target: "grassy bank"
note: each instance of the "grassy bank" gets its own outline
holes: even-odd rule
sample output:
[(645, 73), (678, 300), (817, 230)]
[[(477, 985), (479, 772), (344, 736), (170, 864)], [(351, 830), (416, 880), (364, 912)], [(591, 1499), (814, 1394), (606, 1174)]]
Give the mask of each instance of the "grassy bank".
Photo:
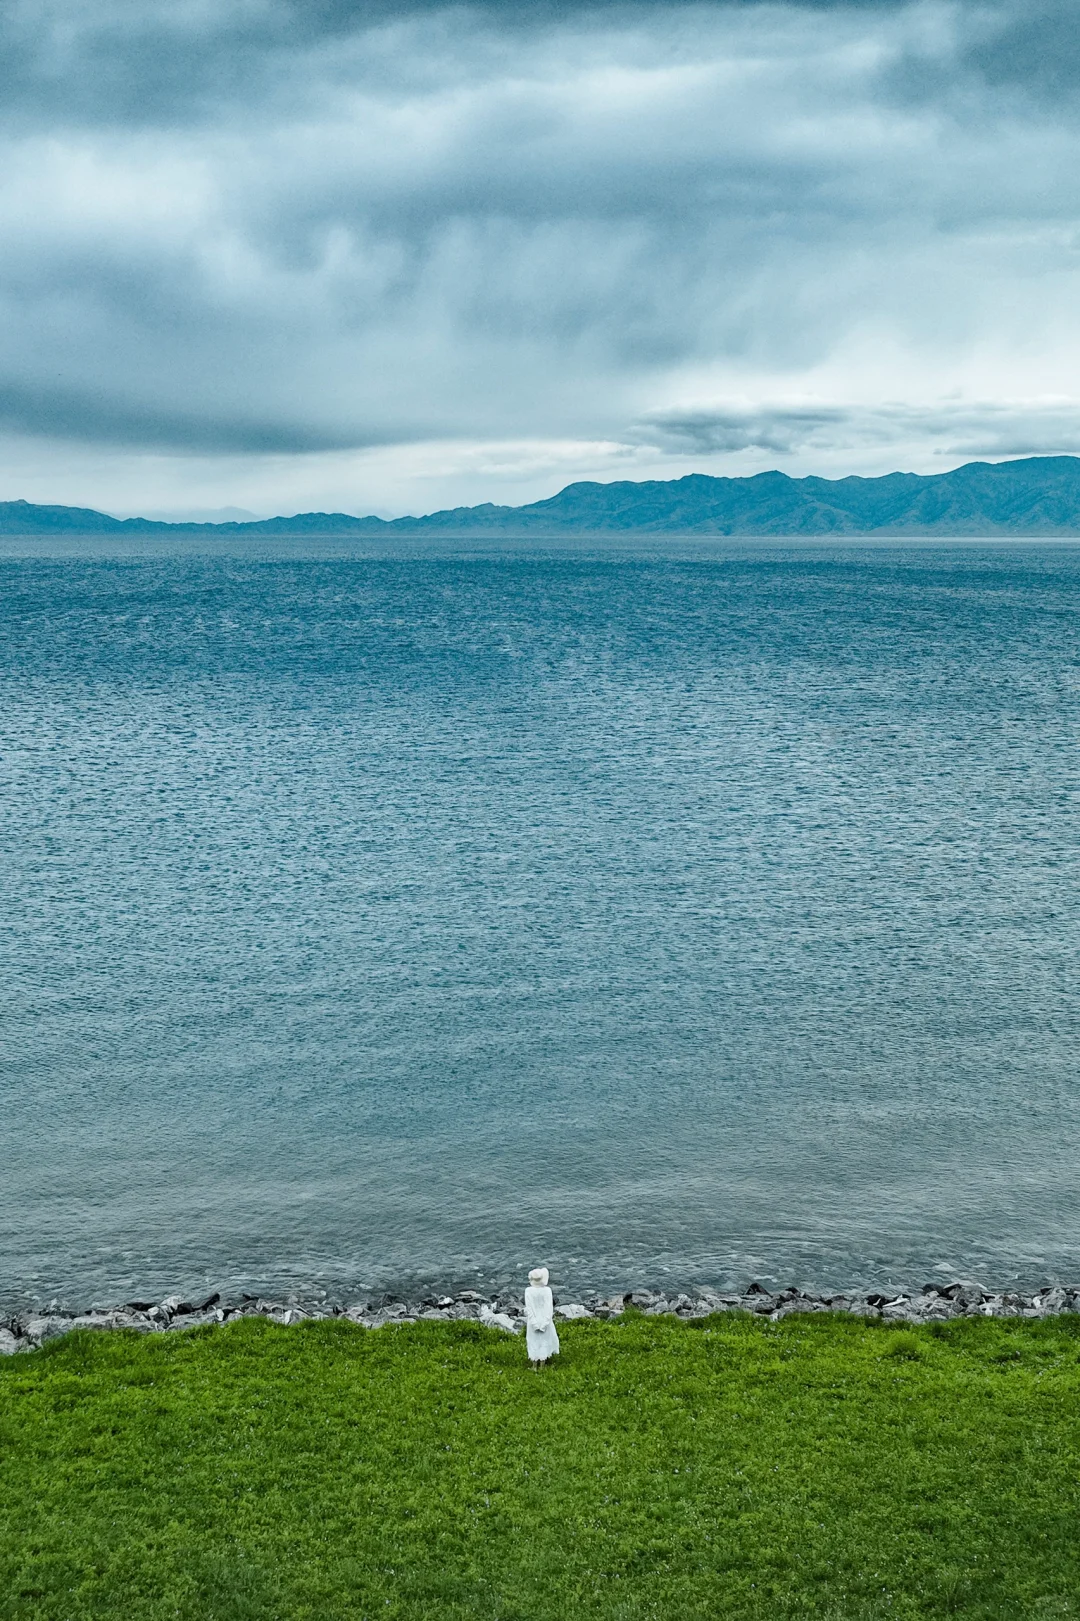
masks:
[(163, 1337), (82, 1333), (0, 1363), (0, 1618), (226, 1618), (451, 1617), (556, 1620), (572, 1617), (1034, 1617), (1080, 1616), (1080, 1321), (960, 1321), (916, 1332), (826, 1316), (772, 1324), (725, 1316), (694, 1323), (631, 1317), (565, 1326), (561, 1361), (539, 1376), (529, 1371), (521, 1342), (466, 1322), (366, 1331), (338, 1321), (283, 1328), (257, 1320)]

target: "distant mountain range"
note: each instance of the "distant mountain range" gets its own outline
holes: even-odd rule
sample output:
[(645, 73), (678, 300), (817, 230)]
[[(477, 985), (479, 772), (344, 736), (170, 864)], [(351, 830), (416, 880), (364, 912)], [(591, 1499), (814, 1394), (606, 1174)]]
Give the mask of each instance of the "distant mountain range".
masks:
[(556, 535), (641, 532), (741, 536), (887, 535), (904, 536), (1080, 535), (1080, 457), (1031, 457), (997, 464), (974, 462), (940, 475), (891, 474), (873, 478), (792, 478), (776, 470), (740, 479), (694, 475), (667, 481), (577, 482), (548, 499), (517, 507), (486, 504), (391, 520), (334, 513), (307, 513), (258, 521), (186, 524), (136, 518), (120, 520), (91, 509), (12, 502), (0, 503), (0, 534), (158, 532), (257, 535), (308, 534), (331, 535), (447, 532)]

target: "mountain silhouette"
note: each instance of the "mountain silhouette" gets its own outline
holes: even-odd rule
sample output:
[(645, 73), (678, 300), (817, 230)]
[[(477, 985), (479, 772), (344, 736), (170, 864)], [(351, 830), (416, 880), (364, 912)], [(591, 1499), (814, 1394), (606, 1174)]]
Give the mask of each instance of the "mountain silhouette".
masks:
[(793, 478), (776, 470), (738, 479), (694, 474), (671, 480), (572, 483), (551, 498), (516, 507), (485, 504), (390, 520), (337, 513), (306, 513), (264, 520), (214, 523), (169, 523), (138, 518), (120, 520), (88, 508), (33, 504), (22, 500), (0, 503), (0, 535), (135, 532), (337, 535), (440, 532), (567, 535), (635, 532), (743, 536), (909, 536), (1080, 535), (1080, 457), (1029, 457), (997, 464), (975, 462), (936, 476), (895, 472), (881, 477)]

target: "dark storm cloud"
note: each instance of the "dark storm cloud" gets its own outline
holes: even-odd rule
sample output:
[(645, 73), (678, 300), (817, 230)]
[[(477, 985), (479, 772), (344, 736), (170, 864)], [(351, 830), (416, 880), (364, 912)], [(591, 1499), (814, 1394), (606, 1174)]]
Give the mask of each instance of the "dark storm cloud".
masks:
[[(457, 6), (444, 0), (360, 0), (356, 3), (301, 0), (179, 0), (167, 6), (160, 0), (9, 0), (1, 15), (0, 100), (4, 119), (39, 116), (50, 122), (100, 122), (114, 126), (196, 122), (215, 109), (253, 108), (270, 100), (303, 99), (315, 79), (356, 71), (355, 50), (374, 31), (417, 19), (439, 18), (449, 35), (473, 43), (482, 35), (525, 41), (556, 28), (637, 27), (662, 15), (709, 11), (699, 0), (665, 0), (655, 5), (618, 0), (530, 0), (474, 0)], [(892, 64), (889, 78), (909, 95), (936, 95), (969, 73), (993, 85), (1024, 85), (1043, 95), (1073, 95), (1080, 84), (1080, 40), (1072, 0), (1046, 0), (1033, 6), (1021, 0), (962, 0), (941, 9), (955, 16), (956, 51), (944, 62), (938, 53), (914, 49)], [(782, 10), (879, 18), (911, 9), (910, 0), (788, 0), (782, 5), (759, 4), (757, 0), (728, 0), (725, 10), (757, 15), (764, 31)]]
[(1052, 0), (1041, 3), (1004, 6), (991, 13), (992, 23), (965, 53), (964, 66), (980, 74), (990, 86), (1021, 88), (1037, 98), (1055, 102), (1076, 98), (1080, 92), (1080, 30), (1073, 0)]
[[(800, 0), (782, 5), (606, 4), (289, 3), (285, 0), (22, 1), (3, 12), (0, 154), (0, 418), (12, 430), (88, 441), (228, 453), (288, 453), (444, 438), (593, 436), (697, 455), (887, 441), (888, 433), (948, 435), (924, 413), (862, 413), (843, 405), (714, 409), (728, 367), (741, 376), (817, 368), (871, 328), (897, 347), (947, 358), (1014, 324), (1018, 346), (1039, 344), (1021, 307), (1023, 290), (1039, 284), (1038, 320), (1073, 301), (1080, 209), (1067, 8), (919, 0)], [(955, 424), (957, 444), (999, 431)], [(1015, 410), (1008, 435), (1025, 439)]]
[(830, 435), (849, 427), (857, 413), (840, 407), (801, 407), (766, 406), (753, 409), (704, 409), (658, 413), (631, 430), (645, 442), (691, 454), (708, 455), (754, 448), (786, 453), (799, 449), (824, 433)]
[[(219, 419), (204, 411), (185, 415), (168, 409), (167, 399), (131, 399), (40, 385), (8, 383), (0, 385), (0, 428), (56, 439), (105, 445), (139, 445), (147, 447), (246, 455), (299, 454), (356, 447), (357, 435), (335, 436), (331, 430), (271, 420), (261, 421), (253, 414), (231, 413)], [(408, 439), (408, 432), (391, 430), (367, 439), (368, 447)]]
[(811, 448), (825, 450), (909, 442), (918, 437), (937, 443), (943, 453), (955, 456), (996, 457), (1074, 453), (1080, 450), (1080, 404), (1074, 401), (963, 401), (916, 407), (906, 404), (797, 405), (782, 404), (661, 412), (630, 430), (636, 440), (679, 453), (707, 456), (756, 448), (787, 456)]

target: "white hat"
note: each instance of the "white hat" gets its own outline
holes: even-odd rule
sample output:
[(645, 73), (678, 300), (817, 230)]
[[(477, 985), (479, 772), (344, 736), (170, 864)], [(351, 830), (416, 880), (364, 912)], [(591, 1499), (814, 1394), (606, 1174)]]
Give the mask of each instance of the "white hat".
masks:
[(528, 1275), (529, 1283), (535, 1286), (543, 1287), (548, 1284), (549, 1275), (547, 1267), (539, 1267), (530, 1271)]

